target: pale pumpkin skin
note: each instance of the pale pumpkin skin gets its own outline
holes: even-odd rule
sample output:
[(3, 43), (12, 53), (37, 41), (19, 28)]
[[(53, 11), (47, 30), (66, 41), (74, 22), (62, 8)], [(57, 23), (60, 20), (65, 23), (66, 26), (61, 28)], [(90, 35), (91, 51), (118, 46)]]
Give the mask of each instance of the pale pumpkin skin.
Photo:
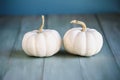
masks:
[(64, 36), (63, 39), (64, 46), (65, 50), (69, 52), (70, 53), (79, 55), (84, 56), (91, 56), (96, 54), (101, 50), (103, 43), (103, 38), (101, 34), (97, 31), (94, 29), (86, 28), (86, 30), (84, 31), (82, 31), (82, 28), (76, 27), (78, 28), (73, 28), (67, 31)]
[(61, 47), (61, 38), (59, 34), (56, 30), (47, 29), (43, 29), (45, 20), (44, 17), (44, 15), (40, 16), (42, 17), (42, 23), (39, 30), (35, 30), (25, 33), (25, 34), (22, 41), (22, 47), (26, 54), (31, 56), (42, 57), (52, 56), (53, 55), (59, 51)]
[(28, 32), (24, 35), (22, 43), (22, 47), (23, 49), (26, 53), (27, 54), (31, 56), (43, 57), (50, 56), (51, 56), (59, 51), (61, 47), (61, 38), (58, 32), (55, 30), (46, 29), (46, 30), (41, 31), (43, 32), (39, 32), (39, 30), (35, 30)]

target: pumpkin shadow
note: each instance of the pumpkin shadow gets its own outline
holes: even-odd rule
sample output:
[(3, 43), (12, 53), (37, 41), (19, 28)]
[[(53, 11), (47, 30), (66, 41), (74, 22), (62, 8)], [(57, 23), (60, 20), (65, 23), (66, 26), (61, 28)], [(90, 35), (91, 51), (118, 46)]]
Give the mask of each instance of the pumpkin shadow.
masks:
[[(51, 56), (45, 57), (41, 57), (29, 56), (22, 50), (14, 50), (10, 56), (10, 57), (14, 58), (25, 59), (29, 58), (28, 59), (41, 58), (51, 58), (55, 57), (60, 58), (77, 58), (75, 57), (79, 58), (77, 57), (84, 58), (84, 56), (75, 55), (67, 52), (65, 50), (61, 50), (55, 54)], [(87, 58), (86, 56), (85, 58)]]
[(82, 56), (73, 54), (68, 52), (64, 50), (60, 50), (59, 52), (52, 56), (59, 57), (72, 58), (79, 58), (77, 57), (84, 58), (89, 58), (89, 56)]
[[(58, 58), (62, 57), (66, 57), (67, 59), (67, 57), (71, 58), (78, 57), (78, 55), (74, 55), (67, 52), (63, 50), (61, 50), (54, 55), (53, 56), (56, 57), (60, 57)], [(52, 57), (52, 56), (51, 56), (51, 57)]]

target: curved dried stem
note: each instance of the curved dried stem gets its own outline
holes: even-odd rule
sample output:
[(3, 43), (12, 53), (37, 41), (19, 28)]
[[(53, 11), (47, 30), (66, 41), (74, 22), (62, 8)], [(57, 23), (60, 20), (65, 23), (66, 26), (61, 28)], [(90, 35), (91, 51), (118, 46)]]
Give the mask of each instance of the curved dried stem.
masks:
[(87, 28), (85, 23), (81, 21), (76, 20), (73, 20), (69, 23), (75, 24), (77, 24), (81, 25), (82, 29), (81, 31), (84, 31), (82, 32), (86, 31), (86, 27)]

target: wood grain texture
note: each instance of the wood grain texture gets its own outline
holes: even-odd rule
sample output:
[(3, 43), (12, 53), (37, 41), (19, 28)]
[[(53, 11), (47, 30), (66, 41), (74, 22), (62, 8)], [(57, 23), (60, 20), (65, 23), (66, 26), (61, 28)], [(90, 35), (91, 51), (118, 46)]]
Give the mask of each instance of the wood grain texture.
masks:
[(13, 48), (14, 44), (18, 34), (20, 25), (20, 21), (21, 17), (17, 17), (9, 16), (10, 17), (6, 16), (8, 17), (2, 16), (4, 17), (0, 17), (0, 80), (4, 79), (3, 78), (3, 77), (7, 71), (9, 67), (8, 65), (9, 61), (9, 57)]
[[(91, 57), (83, 57), (71, 55), (63, 50), (63, 47), (62, 49), (58, 54), (52, 57), (48, 58), (45, 59), (44, 73), (43, 80), (77, 80), (118, 80), (120, 79), (119, 74), (120, 76), (120, 72), (115, 60), (109, 47), (105, 39), (104, 40), (104, 44), (102, 49), (100, 53), (99, 51), (99, 54)], [(79, 25), (71, 25), (69, 22), (74, 19), (80, 20), (84, 21), (87, 25), (88, 27), (97, 29), (100, 33), (104, 36), (100, 27), (95, 17), (96, 16), (90, 15), (58, 15), (60, 16), (53, 15), (49, 15), (48, 18), (48, 28), (50, 28), (55, 29), (60, 32), (62, 38), (66, 31), (72, 27), (75, 27)], [(111, 71), (112, 69), (112, 73)]]
[(96, 29), (98, 31), (103, 35), (104, 41), (103, 47), (101, 51), (100, 50), (99, 54), (96, 55), (91, 57), (85, 58), (80, 58), (80, 63), (82, 67), (84, 75), (85, 80), (119, 80), (120, 78), (120, 72), (115, 60), (115, 58), (114, 58), (110, 49), (108, 45), (102, 30), (101, 31), (100, 25), (99, 25), (97, 20), (95, 16), (93, 15), (84, 15), (84, 18), (79, 19), (83, 21), (86, 23), (87, 27)]
[(99, 15), (97, 16), (99, 19), (102, 29), (105, 34), (105, 36), (107, 40), (107, 41), (109, 44), (110, 49), (112, 50), (113, 56), (114, 58), (115, 56), (115, 59), (120, 69), (120, 56), (119, 58), (120, 54), (120, 14), (107, 14), (105, 15)]
[[(0, 80), (120, 80), (120, 76), (119, 57), (119, 46), (120, 48), (119, 41), (119, 24), (120, 18), (119, 20), (119, 15), (97, 15), (99, 16), (93, 15), (46, 15), (45, 18), (46, 23), (45, 24), (45, 28), (57, 30), (60, 34), (62, 38), (67, 30), (73, 27), (81, 27), (78, 25), (74, 25), (69, 23), (70, 21), (75, 19), (80, 20), (86, 23), (87, 27), (92, 28), (94, 28), (100, 32), (103, 36), (104, 40), (104, 44), (102, 50), (97, 55), (90, 57), (83, 57), (75, 55), (70, 54), (64, 50), (64, 47), (62, 46), (61, 50), (56, 54), (50, 57), (40, 58), (27, 56), (23, 50), (22, 49), (21, 44), (23, 36), (26, 32), (34, 30), (39, 28), (41, 21), (41, 17), (39, 16), (23, 16), (22, 19), (20, 17), (16, 17), (11, 19), (11, 17), (1, 17), (0, 20), (0, 36), (1, 34), (0, 42), (1, 46), (0, 47)], [(1, 26), (5, 26), (3, 27), (1, 29)], [(113, 26), (115, 27), (113, 29), (112, 25)], [(11, 34), (6, 34), (6, 33), (10, 33)]]
[[(83, 80), (82, 71), (79, 64), (79, 58), (78, 56), (74, 56), (69, 54), (63, 50), (63, 46), (61, 50), (62, 51), (60, 51), (55, 55), (51, 57), (47, 58), (45, 58), (44, 72), (43, 76), (43, 80)], [(65, 32), (73, 26), (70, 23), (71, 20), (73, 19), (77, 19), (78, 16), (62, 15), (48, 15), (47, 26), (47, 28), (52, 29), (53, 29), (57, 30), (60, 34), (63, 39), (63, 37)]]
[(26, 32), (31, 31), (36, 29), (40, 29), (39, 28), (41, 21), (41, 17), (39, 16), (26, 16), (28, 17), (23, 17), (21, 23), (21, 27), (20, 32), (15, 44), (14, 48), (10, 57), (9, 70), (7, 71), (5, 77), (4, 75), (4, 80), (42, 80), (43, 64), (43, 58), (30, 57), (26, 55), (24, 51), (23, 52), (21, 44), (22, 42), (23, 36)]

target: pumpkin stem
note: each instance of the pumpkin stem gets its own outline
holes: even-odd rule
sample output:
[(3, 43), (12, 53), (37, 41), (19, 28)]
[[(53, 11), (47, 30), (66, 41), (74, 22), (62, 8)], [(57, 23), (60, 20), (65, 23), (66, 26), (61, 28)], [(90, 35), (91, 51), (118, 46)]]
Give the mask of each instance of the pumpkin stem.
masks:
[(42, 32), (44, 26), (45, 18), (44, 20), (44, 15), (40, 16), (42, 17), (42, 23), (40, 27), (39, 31)]
[(75, 20), (73, 20), (69, 23), (76, 24), (80, 24), (82, 26), (82, 30), (80, 30), (84, 32), (86, 29), (87, 28), (85, 23), (81, 21)]

